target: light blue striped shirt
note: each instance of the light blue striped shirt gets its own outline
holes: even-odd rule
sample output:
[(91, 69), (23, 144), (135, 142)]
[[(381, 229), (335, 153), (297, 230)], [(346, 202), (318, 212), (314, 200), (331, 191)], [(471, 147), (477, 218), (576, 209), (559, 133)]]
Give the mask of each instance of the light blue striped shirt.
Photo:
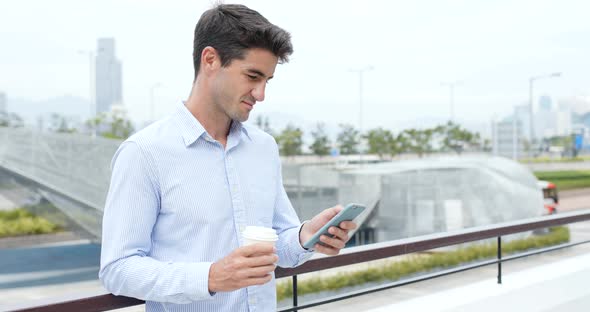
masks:
[(146, 300), (146, 311), (276, 311), (275, 280), (261, 286), (254, 286), (231, 292), (221, 292), (211, 295), (208, 290), (208, 276), (210, 265), (244, 244), (240, 234), (247, 225), (273, 227), (280, 236), (276, 246), (280, 267), (292, 267), (301, 264), (312, 255), (299, 244), (300, 223), (282, 185), (281, 165), (277, 145), (272, 137), (256, 128), (236, 122), (232, 123), (225, 150), (220, 143), (212, 139), (194, 116), (181, 104), (172, 115), (138, 132), (121, 144), (112, 161), (112, 176), (103, 219), (101, 266), (99, 276), (107, 290), (116, 295), (123, 295)]

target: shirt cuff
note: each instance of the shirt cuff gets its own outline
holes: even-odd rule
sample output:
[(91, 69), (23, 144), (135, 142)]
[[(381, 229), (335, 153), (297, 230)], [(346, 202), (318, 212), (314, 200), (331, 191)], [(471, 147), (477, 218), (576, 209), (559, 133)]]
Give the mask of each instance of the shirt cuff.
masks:
[(302, 222), (303, 223), (299, 226), (298, 233), (298, 238), (299, 246), (305, 251), (312, 251), (314, 250), (310, 248), (310, 249), (303, 247), (300, 240), (301, 232), (301, 231), (303, 227), (306, 223), (310, 222), (310, 220), (306, 220)]
[(186, 273), (186, 282), (187, 296), (195, 301), (200, 300), (205, 300), (213, 298), (215, 294), (210, 292), (209, 291), (208, 281), (210, 268), (212, 264), (211, 262), (199, 262), (197, 263), (191, 263), (187, 264)]
[(300, 241), (300, 233), (303, 227), (306, 223), (310, 222), (310, 220), (306, 220), (299, 226), (297, 238), (297, 246), (296, 250), (299, 254), (299, 259), (298, 264), (301, 264), (307, 260), (313, 255), (314, 251), (313, 249), (308, 249), (303, 247)]

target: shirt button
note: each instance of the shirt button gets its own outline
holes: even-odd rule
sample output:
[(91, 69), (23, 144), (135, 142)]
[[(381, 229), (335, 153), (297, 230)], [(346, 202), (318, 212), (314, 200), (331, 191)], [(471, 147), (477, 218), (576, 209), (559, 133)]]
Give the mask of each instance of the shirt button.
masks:
[(242, 232), (245, 230), (245, 226), (241, 225), (239, 227), (239, 231)]
[(248, 299), (248, 303), (251, 305), (257, 304), (256, 303), (256, 299), (252, 297)]

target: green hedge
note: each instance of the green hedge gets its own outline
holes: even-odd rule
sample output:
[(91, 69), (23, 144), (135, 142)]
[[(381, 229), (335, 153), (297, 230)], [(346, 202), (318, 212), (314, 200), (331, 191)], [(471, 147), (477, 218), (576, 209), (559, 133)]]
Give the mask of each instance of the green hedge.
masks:
[(590, 157), (588, 156), (579, 156), (574, 158), (570, 157), (555, 158), (547, 157), (525, 158), (519, 159), (519, 162), (524, 164), (531, 163), (562, 163), (577, 162), (590, 161)]
[(576, 171), (544, 171), (534, 172), (536, 177), (541, 180), (546, 180), (555, 184), (559, 190), (564, 190), (590, 187), (590, 171), (584, 170), (580, 170)]
[[(369, 282), (388, 281), (394, 281), (406, 276), (421, 272), (450, 267), (469, 262), (495, 257), (497, 253), (497, 243), (486, 243), (458, 249), (454, 251), (415, 255), (405, 260), (393, 262), (382, 266), (348, 273), (339, 273), (333, 276), (323, 278), (315, 277), (298, 282), (298, 294), (303, 295), (322, 291), (335, 290), (347, 287), (365, 284)], [(547, 234), (503, 243), (502, 248), (503, 254), (507, 254), (568, 242), (570, 238), (569, 228), (565, 227), (555, 227)], [(292, 297), (292, 285), (289, 280), (277, 282), (277, 301)]]
[(43, 234), (56, 232), (62, 230), (58, 226), (50, 222), (43, 218), (36, 216), (21, 208), (8, 211), (0, 211), (0, 237), (19, 236), (35, 234)]

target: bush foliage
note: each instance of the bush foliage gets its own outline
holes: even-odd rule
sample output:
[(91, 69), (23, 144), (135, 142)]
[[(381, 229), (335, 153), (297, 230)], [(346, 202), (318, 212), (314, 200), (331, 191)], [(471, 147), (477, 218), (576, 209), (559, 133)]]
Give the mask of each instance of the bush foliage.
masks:
[[(406, 276), (422, 272), (453, 267), (461, 264), (495, 257), (497, 253), (497, 243), (485, 243), (462, 248), (452, 251), (413, 255), (408, 259), (392, 262), (382, 266), (348, 273), (339, 273), (333, 276), (323, 278), (315, 277), (298, 282), (298, 295), (301, 295), (323, 291), (335, 290), (347, 287), (361, 285), (369, 282), (394, 281)], [(569, 242), (570, 236), (569, 229), (565, 227), (556, 227), (550, 229), (549, 233), (544, 235), (535, 235), (527, 238), (502, 243), (502, 253), (507, 254)], [(277, 283), (277, 301), (292, 297), (293, 292), (290, 280), (285, 280)]]
[(43, 234), (56, 232), (60, 230), (58, 226), (50, 222), (43, 218), (36, 216), (21, 208), (22, 209), (18, 209), (7, 211), (0, 211), (0, 237), (19, 236), (37, 234)]

